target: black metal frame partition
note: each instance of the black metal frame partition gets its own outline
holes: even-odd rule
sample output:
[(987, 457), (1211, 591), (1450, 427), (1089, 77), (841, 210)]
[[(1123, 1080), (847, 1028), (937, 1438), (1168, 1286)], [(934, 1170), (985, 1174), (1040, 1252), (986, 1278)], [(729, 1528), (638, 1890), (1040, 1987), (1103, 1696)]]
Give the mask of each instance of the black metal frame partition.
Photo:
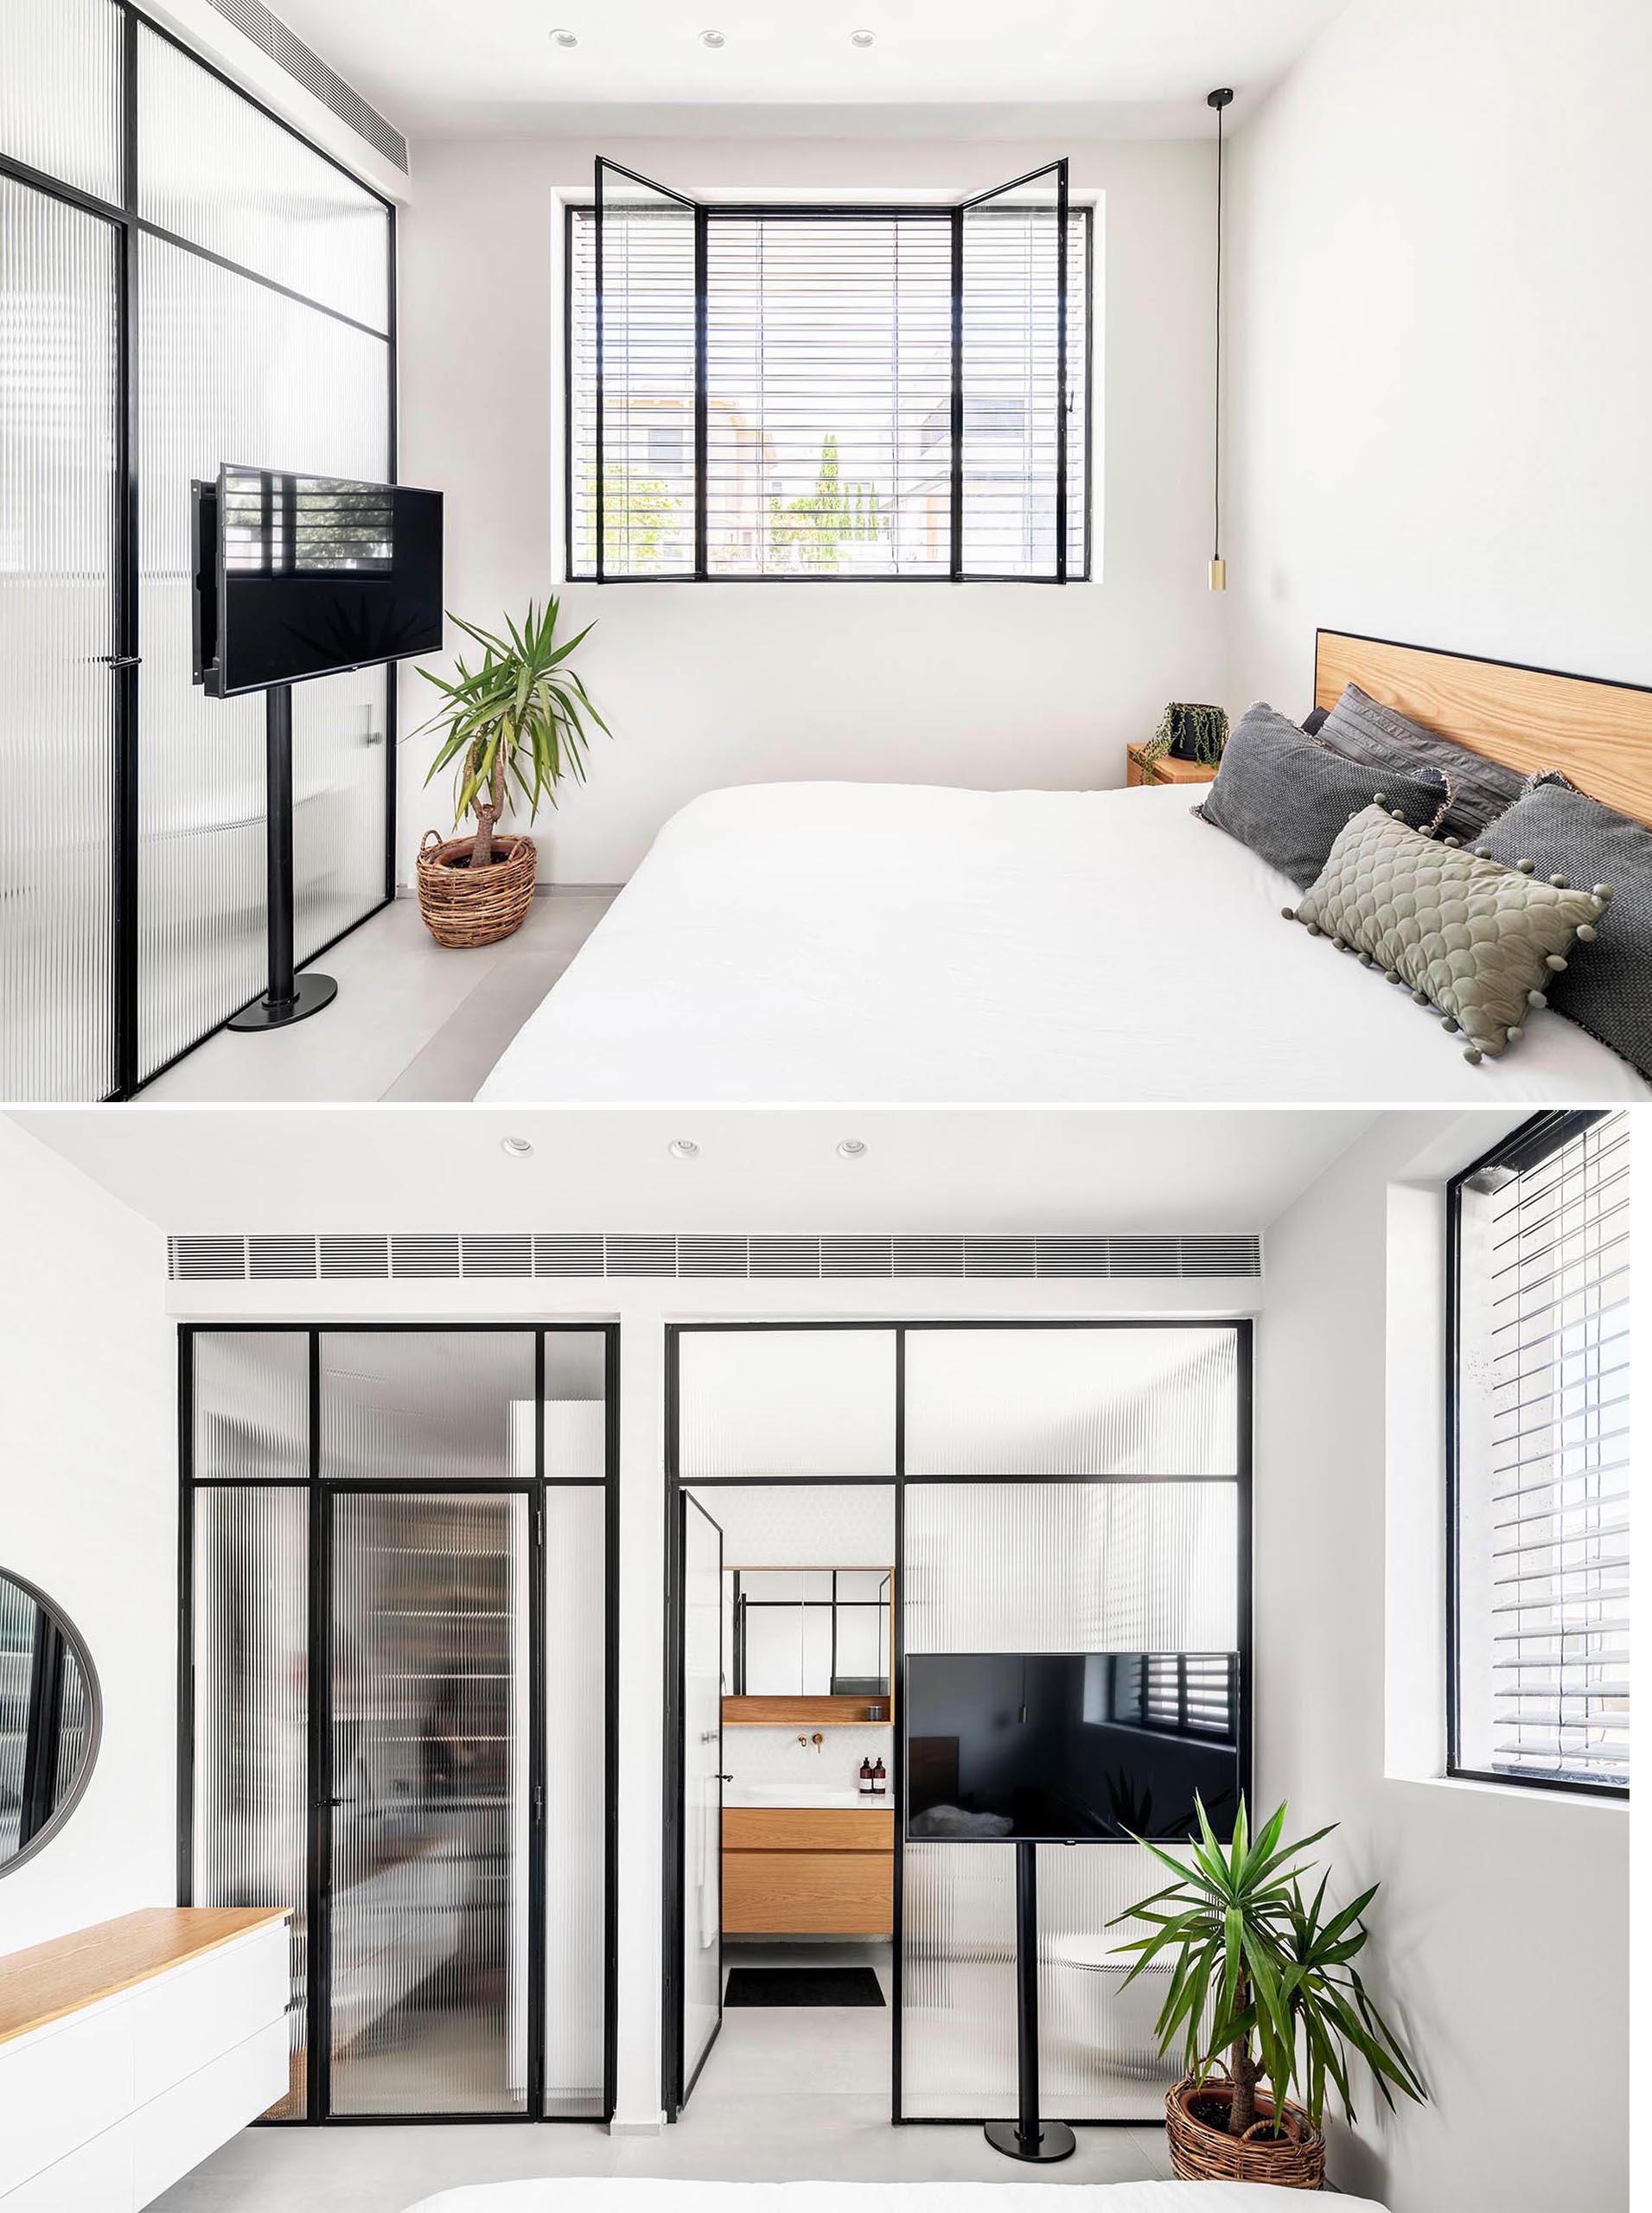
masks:
[[(619, 1602), (619, 1326), (613, 1323), (410, 1322), (247, 1323), (226, 1320), (181, 1325), (179, 1375), (177, 1891), (180, 1906), (193, 1903), (195, 1706), (194, 1536), (195, 1497), (204, 1489), (302, 1489), (308, 1502), (309, 1831), (306, 1917), (310, 1945), (307, 1980), (308, 2110), (304, 2115), (257, 2124), (284, 2127), (608, 2122), (615, 2112), (617, 2065), (617, 1743)], [(331, 1587), (329, 1495), (450, 1493), (456, 1489), (480, 1496), (524, 1496), (529, 1503), (529, 1767), (527, 2104), (525, 2113), (329, 2114), (328, 1893), (332, 1687), (326, 1635)], [(545, 2114), (544, 2081), (547, 1847), (545, 1648), (545, 1340), (557, 1335), (601, 1337), (603, 1345), (604, 1763), (603, 2089), (601, 2114)], [(533, 1343), (534, 1473), (532, 1478), (327, 1478), (321, 1474), (321, 1338), (434, 1334), (531, 1336)], [(302, 1336), (308, 1345), (307, 1471), (304, 1478), (195, 1476), (194, 1345), (198, 1336)], [(584, 1477), (566, 1488), (596, 1488)]]
[[(1065, 156), (958, 203), (787, 202), (699, 201), (605, 157), (597, 157), (593, 201), (566, 203), (564, 229), (564, 572), (567, 581), (616, 584), (658, 583), (818, 584), (852, 582), (909, 584), (1002, 582), (1043, 584), (1089, 582), (1093, 575), (1094, 355), (1094, 211), (1070, 205), (1069, 162)], [(947, 571), (846, 577), (800, 572), (719, 574), (708, 567), (706, 525), (709, 430), (707, 368), (709, 226), (713, 221), (755, 217), (806, 222), (903, 217), (948, 223), (951, 240), (950, 540)], [(1030, 576), (966, 570), (963, 552), (965, 222), (969, 214), (1036, 180), (1055, 177), (1056, 229), (1056, 356), (1054, 575)], [(687, 574), (609, 574), (604, 558), (604, 282), (603, 225), (605, 171), (659, 195), (692, 217), (694, 289), (694, 559)], [(595, 544), (592, 568), (579, 571), (574, 562), (573, 461), (573, 225), (580, 213), (595, 214), (595, 466), (592, 488)], [(1083, 555), (1076, 568), (1068, 567), (1068, 305), (1070, 225), (1075, 214), (1083, 220), (1085, 240)]]
[[(110, 0), (121, 16), (122, 198), (114, 203), (0, 151), (0, 175), (102, 220), (116, 238), (116, 527), (112, 566), (114, 585), (110, 669), (118, 686), (114, 724), (116, 749), (113, 942), (115, 1100), (128, 1099), (225, 1026), (241, 1008), (230, 1008), (186, 1049), (143, 1073), (138, 1032), (139, 669), (139, 289), (137, 239), (149, 236), (364, 333), (386, 346), (388, 387), (386, 477), (394, 482), (398, 469), (397, 210), (392, 201), (131, 0)], [(140, 214), (138, 54), (140, 29), (158, 37), (379, 202), (386, 211), (388, 265), (386, 328), (381, 331), (145, 218)], [(394, 668), (386, 671), (386, 821), (384, 898), (305, 957), (305, 967), (392, 902), (395, 893), (398, 728)]]
[[(1236, 1351), (1236, 1474), (1202, 1480), (1234, 1483), (1235, 1495), (1241, 1789), (1248, 1801), (1253, 1783), (1252, 1502), (1253, 1322), (1247, 1316), (1227, 1318), (985, 1316), (895, 1321), (880, 1316), (853, 1319), (716, 1322), (667, 1324), (665, 1350), (665, 1547), (663, 1792), (662, 2104), (667, 2121), (675, 2121), (693, 2084), (683, 2082), (683, 1998), (679, 1971), (683, 1934), (684, 1790), (681, 1502), (686, 1496), (723, 1489), (873, 1488), (894, 1492), (896, 1534), (891, 1656), (891, 1717), (904, 1712), (906, 1525), (907, 1483), (1088, 1484), (1187, 1480), (1170, 1476), (1002, 1473), (926, 1474), (909, 1478), (906, 1468), (906, 1343), (912, 1334), (971, 1330), (1056, 1332), (1172, 1330), (1195, 1335), (1230, 1334)], [(683, 1476), (680, 1458), (680, 1345), (685, 1336), (776, 1333), (891, 1334), (895, 1340), (894, 1466), (890, 1475)], [(899, 2126), (979, 2126), (984, 2116), (908, 2116), (902, 2102), (903, 1763), (897, 1740), (894, 1764), (893, 1955), (896, 1992), (891, 2014), (891, 2124)], [(1141, 2127), (1139, 2117), (1076, 2122), (1077, 2127)]]

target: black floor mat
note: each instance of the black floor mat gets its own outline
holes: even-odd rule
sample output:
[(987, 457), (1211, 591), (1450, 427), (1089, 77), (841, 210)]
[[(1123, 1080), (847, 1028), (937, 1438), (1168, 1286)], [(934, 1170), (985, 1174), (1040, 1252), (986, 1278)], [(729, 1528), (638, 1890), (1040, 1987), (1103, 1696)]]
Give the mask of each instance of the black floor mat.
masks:
[(882, 2007), (885, 2002), (875, 1971), (870, 1967), (735, 1967), (730, 1970), (724, 1998), (724, 2007)]

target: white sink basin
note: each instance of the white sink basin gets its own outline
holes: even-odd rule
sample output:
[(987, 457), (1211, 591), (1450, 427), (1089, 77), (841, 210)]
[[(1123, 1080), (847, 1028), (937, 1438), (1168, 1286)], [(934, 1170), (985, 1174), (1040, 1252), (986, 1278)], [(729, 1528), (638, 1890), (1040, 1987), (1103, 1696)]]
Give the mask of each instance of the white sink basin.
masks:
[(741, 1786), (726, 1787), (723, 1802), (725, 1808), (790, 1807), (805, 1808), (855, 1808), (877, 1805), (880, 1801), (863, 1797), (854, 1789), (815, 1785), (762, 1783)]

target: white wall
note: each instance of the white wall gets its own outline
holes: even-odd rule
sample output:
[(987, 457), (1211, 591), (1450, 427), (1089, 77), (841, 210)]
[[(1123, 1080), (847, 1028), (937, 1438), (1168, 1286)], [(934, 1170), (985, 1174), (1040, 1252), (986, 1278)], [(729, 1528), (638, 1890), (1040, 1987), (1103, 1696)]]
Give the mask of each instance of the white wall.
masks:
[[(690, 193), (779, 196), (836, 189), (858, 196), (961, 195), (1070, 152), (1074, 195), (1104, 195), (1098, 237), (1098, 582), (1060, 590), (1016, 585), (852, 586), (825, 593), (809, 584), (570, 586), (564, 597), (571, 622), (601, 622), (579, 664), (616, 736), (596, 743), (590, 784), (541, 820), (550, 874), (564, 883), (621, 881), (631, 873), (662, 821), (693, 794), (734, 783), (820, 777), (1003, 787), (1091, 788), (1123, 782), (1125, 743), (1150, 733), (1167, 698), (1219, 697), (1222, 611), (1206, 590), (1211, 480), (1213, 150), (1208, 143), (880, 144), (691, 141), (598, 144), (504, 140), (420, 143), (416, 191), (401, 227), (402, 476), (448, 492), (450, 606), (484, 622), (558, 588), (561, 566), (561, 241), (556, 195), (589, 198), (598, 151)], [(426, 826), (445, 826), (445, 781), (423, 791), (432, 743), (424, 737), (402, 745), (403, 873)], [(403, 682), (403, 731), (429, 712), (433, 693), (409, 673)]]
[(1647, 609), (1652, 446), (1646, 423), (1646, 363), (1652, 355), (1652, 289), (1646, 281), (1652, 147), (1644, 105), (1652, 73), (1652, 9), (1636, 0), (1353, 0), (1252, 118), (1236, 111), (1228, 195), (1227, 489), (1231, 705), (1264, 696), (1295, 713), (1308, 704), (1314, 629), (1320, 625), (1642, 684), (1652, 681), (1652, 626)]
[(0, 1954), (175, 1896), (176, 1337), (165, 1315), (163, 1236), (3, 1117), (0, 1120), (0, 1568), (15, 1568), (61, 1604), (84, 1639), (103, 1688), (104, 1742), (86, 1795), (59, 1835), (22, 1868), (0, 1875)]
[(1269, 1231), (1267, 1309), (1258, 1338), (1254, 1510), (1258, 1770), (1266, 1805), (1288, 1798), (1295, 1832), (1340, 1822), (1329, 1845), (1342, 1898), (1381, 1880), (1371, 1920), (1374, 1993), (1413, 2039), (1433, 2102), (1387, 2117), (1366, 2087), (1358, 2132), (1334, 2132), (1330, 2170), (1342, 2189), (1376, 2197), (1397, 2213), (1600, 2213), (1628, 2203), (1628, 1810), (1528, 1790), (1437, 1780), (1441, 1764), (1442, 1228), (1441, 1178), (1497, 1139), (1486, 1117), (1439, 1115), (1381, 1126), (1355, 1145)]

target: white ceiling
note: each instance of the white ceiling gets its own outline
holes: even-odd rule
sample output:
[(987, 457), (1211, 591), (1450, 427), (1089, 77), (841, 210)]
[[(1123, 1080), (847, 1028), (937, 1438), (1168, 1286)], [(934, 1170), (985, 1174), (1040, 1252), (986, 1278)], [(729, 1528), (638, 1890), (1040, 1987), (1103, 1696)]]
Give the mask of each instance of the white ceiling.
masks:
[[(277, 12), (411, 138), (482, 131), (577, 132), (596, 127), (632, 135), (746, 134), (789, 118), (814, 135), (858, 136), (910, 130), (923, 112), (964, 111), (950, 125), (1001, 137), (1037, 130), (1043, 110), (1053, 126), (1088, 135), (1183, 136), (1211, 127), (1203, 95), (1223, 84), (1253, 103), (1347, 4), (1347, 0), (277, 0)], [(558, 49), (548, 36), (558, 26), (577, 34), (577, 49)], [(877, 34), (872, 48), (855, 49), (848, 35), (863, 27)], [(725, 47), (711, 52), (699, 40), (709, 27), (725, 33)]]
[[(1371, 1124), (1367, 1111), (675, 1110), (169, 1108), (21, 1111), (11, 1119), (166, 1232), (555, 1231), (675, 1234), (1212, 1234), (1260, 1232)], [(536, 1148), (529, 1161), (507, 1159), (499, 1141), (507, 1133), (526, 1135)], [(673, 1160), (667, 1147), (677, 1135), (696, 1138), (702, 1151), (692, 1162)], [(846, 1162), (835, 1149), (849, 1135), (868, 1142), (865, 1158)]]

